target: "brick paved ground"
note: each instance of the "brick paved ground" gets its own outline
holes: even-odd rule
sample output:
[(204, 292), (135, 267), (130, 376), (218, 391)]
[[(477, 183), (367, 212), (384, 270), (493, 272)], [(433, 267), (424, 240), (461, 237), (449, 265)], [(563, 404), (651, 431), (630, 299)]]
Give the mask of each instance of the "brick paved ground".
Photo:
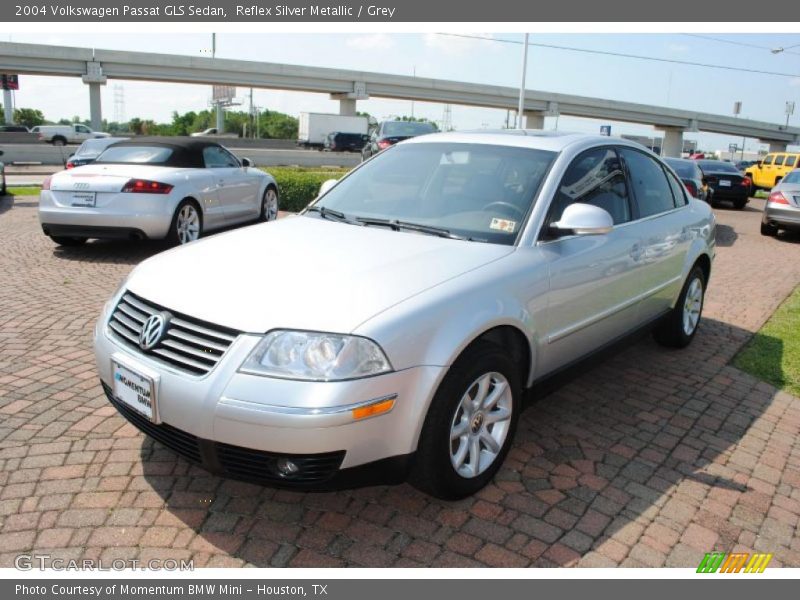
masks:
[(132, 265), (164, 247), (151, 244), (93, 243), (80, 250), (58, 249), (39, 232), (34, 198), (18, 198), (12, 209), (10, 198), (0, 202), (0, 566), (10, 566), (17, 553), (35, 550), (66, 558), (193, 558), (197, 566), (329, 566), (352, 565), (379, 566), (696, 566), (706, 550), (775, 552), (774, 565), (800, 566), (800, 401), (727, 365), (732, 356), (800, 280), (800, 238), (769, 240), (758, 235), (760, 200), (743, 213), (719, 209), (719, 250), (703, 324), (693, 345), (686, 351), (665, 351), (648, 338), (596, 366), (542, 400), (524, 414), (510, 455), (496, 482), (476, 497), (452, 504), (433, 500), (407, 486), (370, 488), (329, 494), (294, 493), (221, 480), (193, 467), (129, 427), (106, 402), (97, 381), (90, 344), (92, 324), (103, 303)]

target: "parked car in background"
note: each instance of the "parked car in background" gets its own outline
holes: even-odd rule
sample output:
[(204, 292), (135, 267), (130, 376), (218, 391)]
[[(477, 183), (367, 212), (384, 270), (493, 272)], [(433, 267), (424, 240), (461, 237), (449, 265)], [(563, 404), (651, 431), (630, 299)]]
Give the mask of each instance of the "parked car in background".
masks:
[[(7, 192), (7, 184), (5, 174), (5, 166), (2, 160), (0, 160), (0, 196), (5, 196)], [(1, 158), (4, 152), (0, 149), (0, 156)]]
[(28, 133), (30, 132), (28, 128), (22, 125), (0, 125), (0, 133)]
[(745, 170), (745, 174), (752, 182), (751, 196), (759, 189), (770, 189), (779, 183), (781, 179), (794, 169), (800, 165), (798, 161), (800, 158), (800, 153), (793, 153), (780, 152), (776, 153), (770, 153), (765, 156), (763, 160), (757, 162)]
[(706, 202), (711, 203), (713, 191), (708, 185), (696, 160), (663, 157), (665, 163), (673, 169), (692, 196), (693, 197)]
[(748, 168), (756, 164), (758, 162), (755, 160), (741, 160), (734, 163), (738, 170), (744, 172)]
[(369, 139), (369, 135), (363, 134), (352, 133), (332, 132), (325, 137), (323, 145), (323, 150), (330, 151), (341, 151), (360, 152)]
[(400, 121), (383, 121), (372, 133), (368, 141), (364, 146), (361, 152), (362, 156), (362, 161), (397, 143), (404, 140), (421, 135), (432, 133), (437, 131), (436, 126), (428, 122)]
[[(326, 182), (317, 201), (296, 217), (228, 233), (158, 255), (139, 264), (105, 306), (95, 329), (95, 356), (101, 383), (111, 404), (136, 427), (194, 463), (228, 477), (281, 486), (325, 489), (377, 481), (398, 483), (408, 477), (418, 488), (443, 499), (472, 495), (493, 479), (511, 446), (526, 389), (572, 363), (649, 324), (660, 343), (678, 348), (690, 344), (697, 330), (715, 251), (715, 219), (709, 205), (691, 198), (674, 174), (659, 158), (636, 143), (609, 137), (547, 132), (427, 134), (389, 148), (337, 182)], [(255, 260), (268, 260), (268, 276), (253, 268)]]
[(763, 212), (761, 226), (761, 234), (767, 236), (776, 236), (780, 229), (793, 230), (800, 230), (800, 170), (793, 170), (784, 177), (770, 192)]
[(168, 239), (174, 243), (183, 244), (196, 240), (207, 231), (255, 220), (271, 221), (278, 217), (278, 189), (274, 179), (259, 169), (254, 168), (248, 159), (239, 160), (225, 148), (214, 142), (189, 138), (137, 138), (109, 146), (92, 164), (57, 173), (44, 180), (39, 205), (39, 216), (43, 231), (58, 244), (69, 246), (83, 244), (89, 238), (146, 239)]
[(108, 137), (106, 138), (99, 138), (87, 140), (81, 144), (74, 154), (70, 156), (65, 165), (68, 170), (79, 166), (90, 164), (108, 147), (119, 142), (130, 139), (126, 137)]
[(62, 146), (68, 144), (79, 144), (89, 139), (111, 137), (108, 133), (94, 131), (85, 125), (81, 124), (73, 124), (71, 125), (45, 125), (39, 126), (38, 132), (38, 139), (43, 142), (50, 143), (57, 146)]
[(745, 176), (731, 163), (717, 160), (699, 159), (697, 162), (709, 187), (714, 191), (710, 202), (715, 206), (721, 201), (730, 201), (736, 209), (743, 209), (749, 200), (751, 188), (751, 180)]

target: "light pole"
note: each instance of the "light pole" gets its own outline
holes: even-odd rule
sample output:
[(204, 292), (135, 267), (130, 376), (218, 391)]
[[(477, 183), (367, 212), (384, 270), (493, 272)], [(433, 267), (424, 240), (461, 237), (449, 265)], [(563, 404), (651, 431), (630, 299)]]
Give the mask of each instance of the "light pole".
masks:
[(527, 65), (528, 45), (529, 34), (525, 32), (524, 36), (522, 62), (521, 82), (520, 86), (517, 119), (517, 129), (524, 129), (524, 112), (525, 90), (526, 75)]
[[(735, 118), (738, 118), (741, 112), (742, 105), (742, 101), (735, 101), (733, 111)], [(747, 137), (743, 136), (741, 149), (740, 160), (744, 160), (744, 153), (746, 138)]]
[(794, 113), (795, 107), (795, 101), (787, 101), (785, 105), (786, 122), (785, 126), (788, 128), (790, 116)]

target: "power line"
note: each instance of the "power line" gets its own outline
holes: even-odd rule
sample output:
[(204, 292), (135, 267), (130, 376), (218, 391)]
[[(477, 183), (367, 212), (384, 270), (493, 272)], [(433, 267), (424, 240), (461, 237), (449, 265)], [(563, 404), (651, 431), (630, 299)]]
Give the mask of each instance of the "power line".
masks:
[[(770, 71), (731, 66), (663, 58), (623, 53), (549, 44), (529, 42), (529, 46), (591, 54), (611, 56), (621, 58), (625, 58), (707, 68), (711, 68), (756, 74), (796, 78), (800, 78), (800, 74)], [(522, 41), (466, 34), (448, 33), (441, 33), (437, 35), (466, 38), (521, 45)]]
[[(684, 33), (683, 36), (690, 37), (712, 41), (743, 47), (752, 48), (768, 51), (775, 53), (775, 48), (767, 46), (732, 40), (699, 34), (692, 34)], [(781, 51), (788, 54), (800, 55), (798, 52), (788, 52), (786, 48), (782, 48)], [(787, 47), (789, 48), (797, 47), (800, 44)]]

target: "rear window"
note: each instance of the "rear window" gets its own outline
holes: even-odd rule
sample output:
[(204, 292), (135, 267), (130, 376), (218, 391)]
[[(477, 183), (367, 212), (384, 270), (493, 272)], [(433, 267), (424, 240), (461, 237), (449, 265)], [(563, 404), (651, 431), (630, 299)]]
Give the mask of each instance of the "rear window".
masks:
[(384, 122), (383, 131), (383, 135), (388, 137), (399, 136), (415, 136), (433, 132), (436, 130), (433, 124), (427, 123), (400, 121)]
[(680, 177), (690, 179), (695, 178), (698, 176), (696, 163), (686, 161), (665, 159), (665, 161), (676, 173)]
[(782, 180), (783, 183), (800, 183), (800, 170), (794, 170), (787, 174)]
[(96, 162), (101, 163), (119, 163), (142, 164), (158, 164), (167, 162), (174, 151), (170, 148), (161, 146), (117, 146), (115, 147), (110, 147), (100, 154)]
[(733, 164), (721, 161), (713, 161), (701, 160), (697, 162), (702, 170), (710, 172), (722, 172), (726, 173), (739, 174), (738, 169)]

